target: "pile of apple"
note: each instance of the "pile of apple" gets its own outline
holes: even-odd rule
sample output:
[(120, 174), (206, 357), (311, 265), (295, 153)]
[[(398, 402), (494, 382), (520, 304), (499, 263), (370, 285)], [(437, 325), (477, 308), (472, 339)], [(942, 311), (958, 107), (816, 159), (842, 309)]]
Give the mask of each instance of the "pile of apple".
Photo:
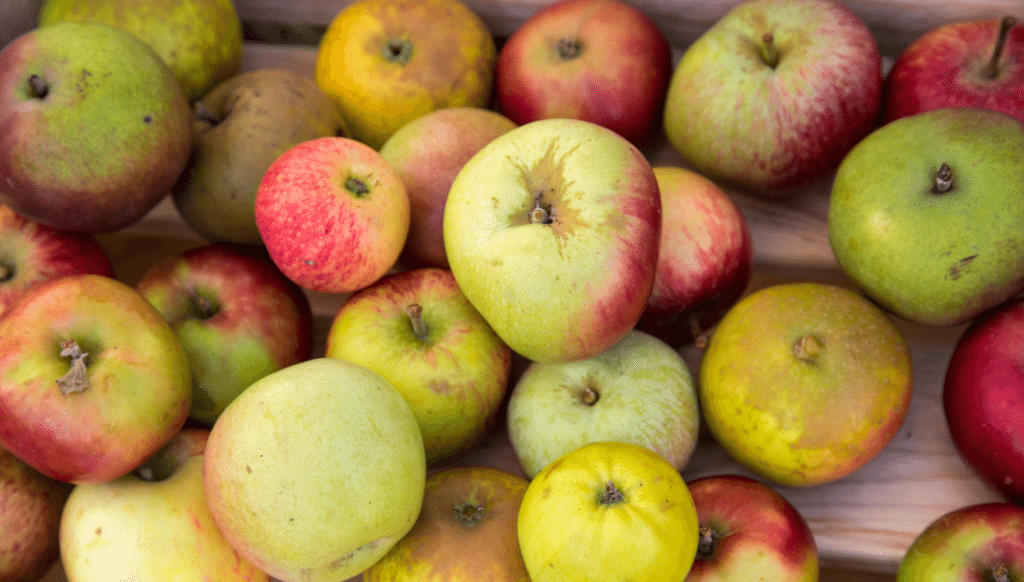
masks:
[[(320, 41), (315, 79), (272, 68), (240, 73), (241, 28), (230, 0), (46, 1), (37, 27), (0, 49), (0, 581), (38, 581), (58, 557), (69, 582), (92, 580), (457, 580), (816, 581), (819, 567), (813, 532), (773, 485), (810, 487), (833, 482), (864, 466), (888, 445), (906, 417), (912, 389), (911, 353), (893, 318), (939, 327), (971, 322), (949, 364), (944, 396), (949, 429), (968, 464), (1007, 497), (1006, 502), (962, 508), (928, 526), (905, 554), (900, 581), (1024, 580), (1024, 455), (1017, 430), (1023, 412), (1024, 264), (1024, 29), (1011, 17), (952, 23), (919, 38), (884, 72), (877, 44), (862, 20), (836, 0), (746, 0), (688, 45), (676, 65), (658, 23), (622, 0), (558, 0), (533, 14), (499, 46), (483, 21), (459, 0), (358, 0), (342, 8)], [(749, 228), (721, 184), (774, 200), (829, 179), (828, 233), (838, 264), (858, 290), (812, 282), (780, 284), (749, 293), (753, 252)], [(97, 236), (133, 225), (167, 196), (206, 244), (157, 262), (132, 286), (119, 280)], [(480, 445), (503, 419), (523, 476), (488, 467), (451, 467), (445, 462)], [(683, 482), (702, 425), (738, 463), (762, 479), (723, 474)], [(307, 291), (345, 295), (318, 355)], [(662, 133), (689, 167), (652, 166), (645, 151)], [(695, 379), (680, 350), (693, 343), (701, 352)], [(134, 27), (126, 9), (167, 25)]]

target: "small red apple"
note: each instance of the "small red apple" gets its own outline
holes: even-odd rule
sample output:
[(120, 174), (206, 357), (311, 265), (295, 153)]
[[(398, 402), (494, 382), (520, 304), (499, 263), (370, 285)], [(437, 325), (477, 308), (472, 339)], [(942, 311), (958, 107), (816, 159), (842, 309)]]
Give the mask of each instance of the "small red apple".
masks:
[(7, 582), (35, 582), (41, 579), (49, 568), (59, 558), (59, 525), (63, 508), (70, 491), (69, 487), (41, 474), (7, 451), (0, 447), (0, 580)]

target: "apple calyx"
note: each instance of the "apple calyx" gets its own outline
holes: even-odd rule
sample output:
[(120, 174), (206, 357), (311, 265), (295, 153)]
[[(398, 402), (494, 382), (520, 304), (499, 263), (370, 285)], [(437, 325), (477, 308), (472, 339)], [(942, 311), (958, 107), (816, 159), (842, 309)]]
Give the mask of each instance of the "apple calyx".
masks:
[(349, 177), (344, 184), (345, 189), (357, 197), (363, 196), (371, 192), (368, 186), (364, 181), (354, 177)]
[(951, 168), (947, 163), (943, 163), (937, 171), (935, 177), (935, 181), (931, 192), (934, 194), (944, 194), (949, 192), (953, 187), (953, 176)]
[(546, 207), (542, 204), (542, 196), (539, 192), (534, 199), (534, 206), (529, 215), (529, 221), (533, 224), (552, 224), (554, 220), (553, 212), (550, 206)]
[(82, 351), (78, 344), (73, 339), (62, 341), (60, 345), (61, 348), (60, 357), (71, 357), (71, 364), (68, 372), (56, 380), (63, 396), (73, 393), (81, 392), (89, 388), (89, 383), (86, 368), (85, 360), (89, 354)]
[(762, 37), (762, 41), (758, 46), (760, 56), (766, 65), (773, 69), (777, 67), (779, 63), (780, 57), (774, 40), (774, 36), (772, 32), (765, 32)]
[(1005, 45), (1010, 31), (1017, 23), (1016, 18), (1010, 15), (1002, 17), (1000, 24), (1000, 28), (991, 58), (982, 71), (982, 75), (987, 79), (992, 80), (996, 79), (999, 75), (1000, 71), (1000, 62)]
[(44, 99), (48, 94), (49, 90), (49, 86), (38, 74), (32, 74), (28, 77), (27, 81), (29, 88), (31, 97), (37, 99)]
[(414, 336), (422, 342), (426, 342), (429, 331), (422, 317), (422, 306), (416, 303), (414, 303), (407, 306), (406, 311), (409, 317), (411, 329)]
[(461, 524), (470, 527), (474, 526), (482, 520), (485, 514), (485, 510), (484, 506), (476, 504), (466, 501), (453, 507), (456, 518)]
[(807, 334), (799, 339), (794, 346), (794, 353), (798, 359), (809, 362), (815, 361), (820, 354), (823, 344), (819, 338), (811, 334)]
[(1011, 582), (1008, 567), (1003, 564), (997, 564), (992, 570), (993, 582)]
[(193, 289), (191, 296), (193, 309), (192, 312), (197, 319), (205, 320), (211, 318), (219, 312), (219, 306), (214, 301)]
[(606, 506), (612, 506), (624, 501), (624, 496), (620, 490), (615, 485), (612, 481), (608, 481), (605, 485), (603, 490), (598, 499), (598, 504)]
[(593, 387), (588, 385), (580, 393), (580, 400), (584, 405), (592, 406), (597, 403), (600, 397), (600, 393)]
[(714, 553), (715, 543), (718, 537), (713, 529), (709, 526), (705, 524), (700, 524), (698, 530), (699, 536), (697, 550), (697, 556), (702, 559), (710, 559)]
[(582, 53), (583, 47), (582, 43), (578, 39), (560, 38), (557, 44), (557, 50), (559, 57), (563, 60), (571, 60), (577, 58)]
[(411, 41), (404, 39), (389, 39), (384, 45), (383, 56), (387, 61), (402, 65), (406, 64), (412, 56), (414, 47)]
[(13, 279), (15, 270), (13, 266), (5, 262), (0, 262), (0, 283), (4, 283)]

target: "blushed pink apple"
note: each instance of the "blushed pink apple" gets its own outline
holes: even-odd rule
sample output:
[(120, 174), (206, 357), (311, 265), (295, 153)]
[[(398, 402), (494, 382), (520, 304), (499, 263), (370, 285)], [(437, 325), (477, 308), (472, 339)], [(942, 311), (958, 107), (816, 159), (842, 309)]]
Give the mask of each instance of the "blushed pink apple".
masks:
[(613, 130), (637, 145), (645, 145), (657, 128), (672, 68), (670, 46), (658, 24), (640, 9), (622, 0), (561, 0), (541, 8), (520, 25), (509, 37), (500, 50), (495, 71), (495, 93), (499, 110), (518, 124), (549, 118), (569, 118), (589, 121)]
[(680, 167), (660, 166), (654, 168), (662, 201), (662, 230), (654, 285), (638, 327), (677, 348), (696, 340), (701, 345), (706, 342), (705, 331), (712, 327), (740, 297), (749, 283), (753, 264), (753, 245), (747, 222), (734, 201), (711, 180), (694, 171)]
[(35, 582), (42, 579), (45, 573), (59, 557), (59, 525), (63, 508), (71, 488), (39, 473), (9, 452), (0, 447), (0, 580), (12, 582)]
[(271, 259), (287, 277), (305, 289), (331, 293), (345, 293), (364, 288), (378, 280), (394, 266), (407, 238), (410, 219), (409, 199), (400, 176), (375, 149), (351, 138), (330, 136), (305, 141), (289, 148), (270, 165), (258, 188), (255, 201), (255, 215), (258, 230)]

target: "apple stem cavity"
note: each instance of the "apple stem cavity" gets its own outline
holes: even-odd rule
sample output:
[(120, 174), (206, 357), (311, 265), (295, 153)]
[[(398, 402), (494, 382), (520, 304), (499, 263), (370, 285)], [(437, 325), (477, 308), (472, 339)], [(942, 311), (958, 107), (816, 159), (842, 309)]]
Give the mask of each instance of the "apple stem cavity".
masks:
[(549, 208), (545, 208), (542, 203), (542, 197), (539, 192), (534, 199), (534, 206), (530, 213), (529, 217), (531, 224), (552, 224), (554, 220), (552, 213)]
[(33, 74), (29, 76), (27, 81), (29, 86), (31, 97), (38, 99), (44, 99), (49, 93), (49, 86), (39, 75)]
[(699, 536), (697, 550), (697, 556), (703, 559), (709, 559), (713, 554), (715, 543), (715, 537), (714, 532), (711, 527), (705, 524), (700, 524), (698, 530)]
[(1000, 72), (1000, 61), (1010, 30), (1018, 23), (1015, 17), (1008, 15), (1002, 18), (1000, 22), (1000, 28), (990, 61), (983, 70), (983, 74), (986, 78), (991, 80), (997, 78)]
[(349, 177), (344, 184), (346, 190), (358, 197), (364, 196), (371, 191), (365, 182), (355, 177)]
[(777, 67), (779, 62), (779, 56), (776, 45), (774, 41), (774, 36), (772, 32), (765, 32), (762, 38), (762, 42), (759, 46), (759, 52), (762, 59), (766, 65), (773, 69)]
[(951, 168), (947, 163), (943, 163), (937, 171), (935, 177), (935, 182), (931, 192), (934, 194), (944, 194), (949, 192), (953, 187), (953, 177)]
[(454, 506), (454, 512), (457, 520), (462, 524), (466, 526), (473, 526), (480, 522), (484, 516), (484, 506), (466, 502)]
[(412, 331), (414, 336), (422, 342), (426, 342), (428, 335), (428, 329), (422, 317), (422, 306), (418, 304), (414, 303), (407, 306), (406, 311), (409, 317)]
[(12, 265), (0, 261), (0, 283), (4, 283), (12, 279), (14, 275), (14, 269)]
[(593, 406), (599, 400), (600, 396), (599, 392), (591, 386), (587, 386), (582, 390), (580, 395), (580, 399), (582, 403), (589, 406)]
[(67, 373), (56, 380), (63, 396), (86, 390), (89, 386), (85, 360), (89, 354), (82, 351), (78, 344), (73, 340), (67, 340), (60, 343), (61, 350), (59, 356), (71, 358), (71, 366)]
[(994, 566), (992, 570), (993, 582), (1010, 582), (1009, 570), (1008, 567), (1003, 564), (999, 564)]
[(402, 65), (406, 64), (410, 60), (413, 53), (413, 43), (404, 39), (389, 39), (385, 44), (383, 52), (383, 56), (387, 61)]
[(561, 38), (557, 44), (558, 56), (563, 60), (571, 60), (576, 58), (582, 53), (582, 43), (577, 39)]
[(608, 481), (605, 485), (603, 490), (598, 500), (599, 504), (607, 506), (615, 505), (624, 501), (624, 494), (617, 488), (613, 482)]
[(193, 301), (198, 319), (205, 320), (214, 316), (219, 310), (217, 304), (205, 296), (197, 292), (193, 292)]
[(812, 362), (816, 360), (820, 354), (823, 344), (820, 339), (813, 335), (809, 334), (800, 338), (794, 346), (794, 352), (797, 358), (804, 361)]

